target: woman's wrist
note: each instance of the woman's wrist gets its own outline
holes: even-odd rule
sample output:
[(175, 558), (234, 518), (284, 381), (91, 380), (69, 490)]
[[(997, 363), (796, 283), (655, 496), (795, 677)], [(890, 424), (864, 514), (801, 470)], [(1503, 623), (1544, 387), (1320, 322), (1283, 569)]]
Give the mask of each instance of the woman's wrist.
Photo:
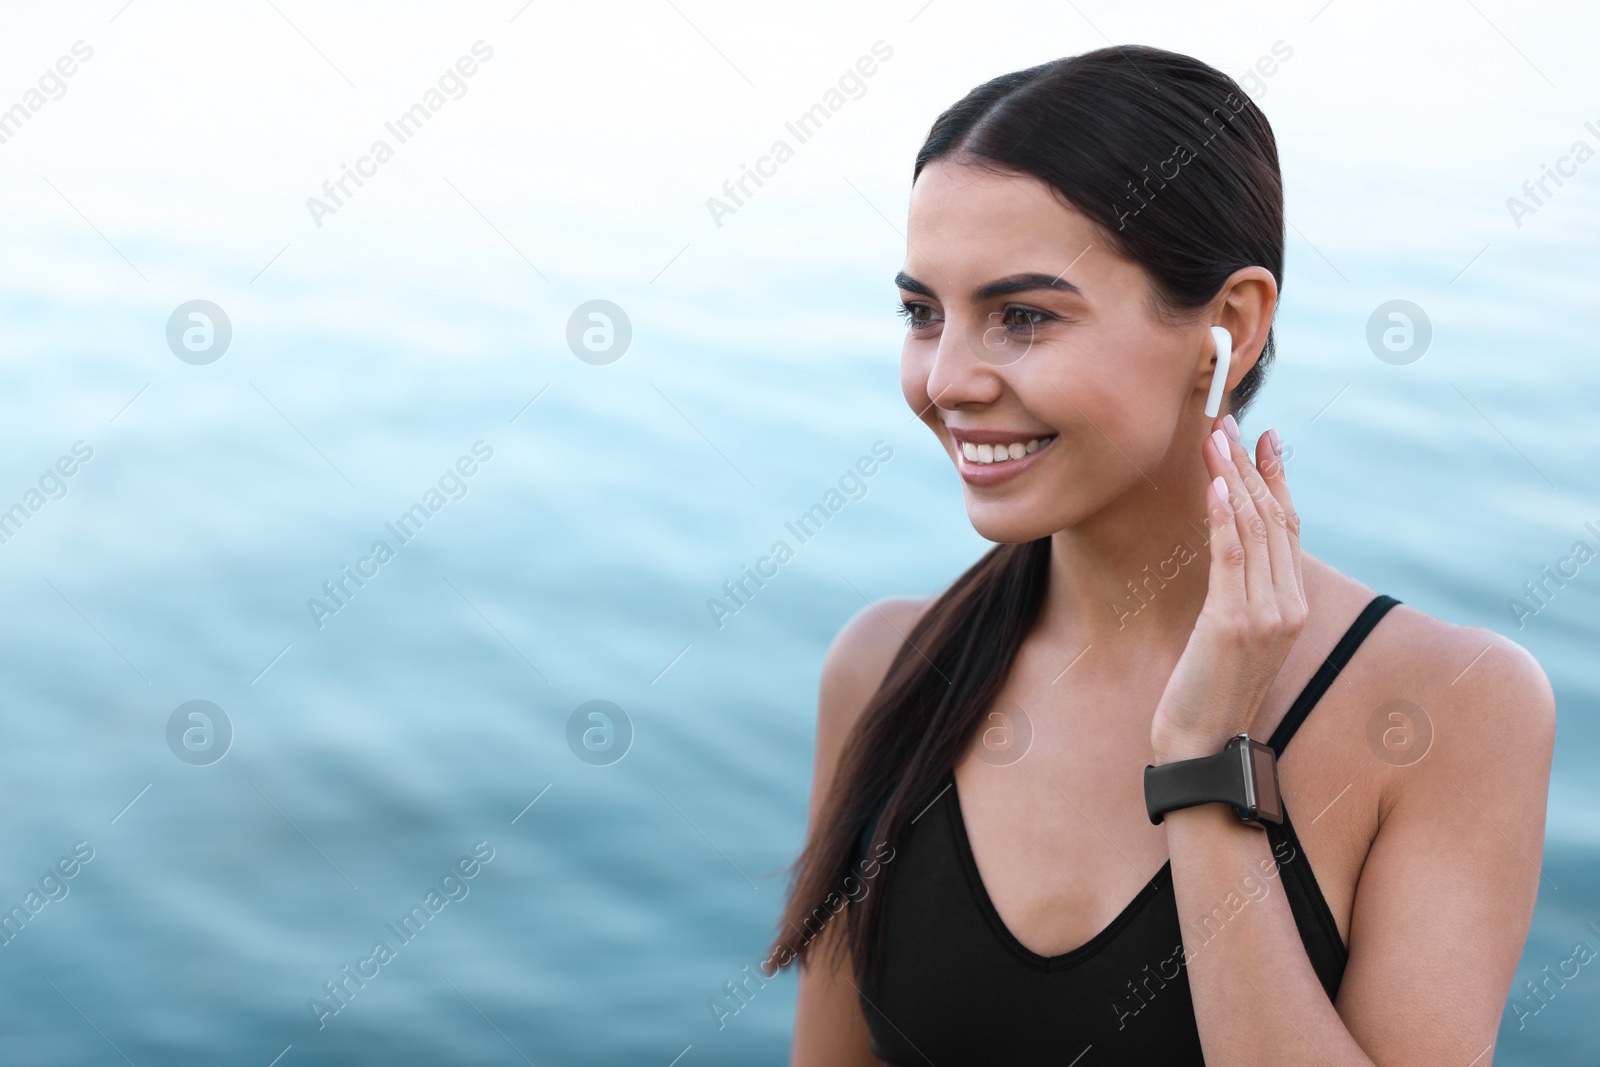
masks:
[(1166, 734), (1152, 737), (1152, 747), (1157, 765), (1214, 755), (1222, 751), (1225, 743), (1238, 732), (1218, 735), (1211, 731), (1176, 734)]

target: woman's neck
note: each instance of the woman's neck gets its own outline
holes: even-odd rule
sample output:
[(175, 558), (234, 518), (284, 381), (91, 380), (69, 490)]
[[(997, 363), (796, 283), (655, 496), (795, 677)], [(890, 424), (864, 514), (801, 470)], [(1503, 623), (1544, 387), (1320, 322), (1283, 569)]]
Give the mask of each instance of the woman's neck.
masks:
[(1175, 508), (1171, 502), (1181, 497), (1203, 500), (1204, 485), (1197, 485), (1192, 494), (1151, 489), (1052, 536), (1049, 586), (1035, 633), (1046, 641), (1057, 639), (1076, 649), (1098, 644), (1106, 652), (1119, 652), (1141, 658), (1150, 653), (1176, 655), (1187, 641), (1207, 594), (1210, 564), (1209, 531), (1201, 508)]

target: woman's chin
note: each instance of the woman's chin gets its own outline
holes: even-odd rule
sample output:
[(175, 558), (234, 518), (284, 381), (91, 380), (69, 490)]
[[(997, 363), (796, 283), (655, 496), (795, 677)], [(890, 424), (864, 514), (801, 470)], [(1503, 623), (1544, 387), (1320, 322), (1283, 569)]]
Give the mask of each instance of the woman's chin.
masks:
[(1023, 502), (1003, 503), (973, 500), (969, 497), (967, 504), (968, 517), (975, 531), (986, 540), (998, 543), (1024, 543), (1048, 536), (1063, 528), (1058, 516), (1048, 515), (1040, 505)]

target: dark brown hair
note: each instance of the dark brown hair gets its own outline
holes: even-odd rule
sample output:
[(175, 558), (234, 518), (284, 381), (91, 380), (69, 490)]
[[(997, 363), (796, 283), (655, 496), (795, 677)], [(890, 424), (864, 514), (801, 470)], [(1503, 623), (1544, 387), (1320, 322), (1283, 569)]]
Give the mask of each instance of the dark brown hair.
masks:
[[(1096, 50), (1004, 75), (978, 86), (937, 118), (916, 158), (912, 182), (930, 162), (946, 159), (1032, 175), (1047, 183), (1067, 204), (1097, 224), (1113, 249), (1145, 269), (1158, 313), (1178, 317), (1209, 304), (1233, 272), (1250, 264), (1268, 268), (1281, 288), (1284, 235), (1281, 179), (1274, 137), (1266, 118), (1232, 78), (1193, 58), (1141, 45)], [(808, 959), (812, 941), (836, 913), (844, 912), (846, 936), (835, 938), (834, 947), (848, 946), (859, 983), (881, 927), (881, 893), (871, 888), (857, 899), (848, 886), (868, 848), (881, 858), (931, 800), (997, 695), (1048, 589), (1051, 537), (995, 546), (953, 583), (919, 618), (853, 728), (804, 849), (793, 866), (790, 893), (769, 952), (773, 970)], [(1275, 352), (1270, 330), (1261, 356), (1227, 397), (1236, 418), (1252, 401)]]

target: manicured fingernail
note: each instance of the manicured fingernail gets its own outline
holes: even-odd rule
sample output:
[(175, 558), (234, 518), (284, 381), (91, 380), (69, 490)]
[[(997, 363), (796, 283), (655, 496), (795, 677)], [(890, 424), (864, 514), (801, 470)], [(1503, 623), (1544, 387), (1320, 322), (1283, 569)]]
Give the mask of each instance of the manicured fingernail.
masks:
[(1219, 503), (1219, 508), (1230, 515), (1232, 510), (1225, 480), (1220, 476), (1216, 476), (1212, 483), (1212, 491)]
[(1224, 416), (1223, 424), (1228, 436), (1234, 441), (1243, 444), (1238, 426), (1231, 413)]
[(1275, 457), (1281, 458), (1282, 452), (1282, 446), (1280, 436), (1275, 429), (1269, 428), (1267, 435), (1270, 446)]
[(1231, 452), (1229, 444), (1229, 439), (1222, 429), (1214, 430), (1211, 436), (1215, 446), (1222, 455), (1231, 461)]

